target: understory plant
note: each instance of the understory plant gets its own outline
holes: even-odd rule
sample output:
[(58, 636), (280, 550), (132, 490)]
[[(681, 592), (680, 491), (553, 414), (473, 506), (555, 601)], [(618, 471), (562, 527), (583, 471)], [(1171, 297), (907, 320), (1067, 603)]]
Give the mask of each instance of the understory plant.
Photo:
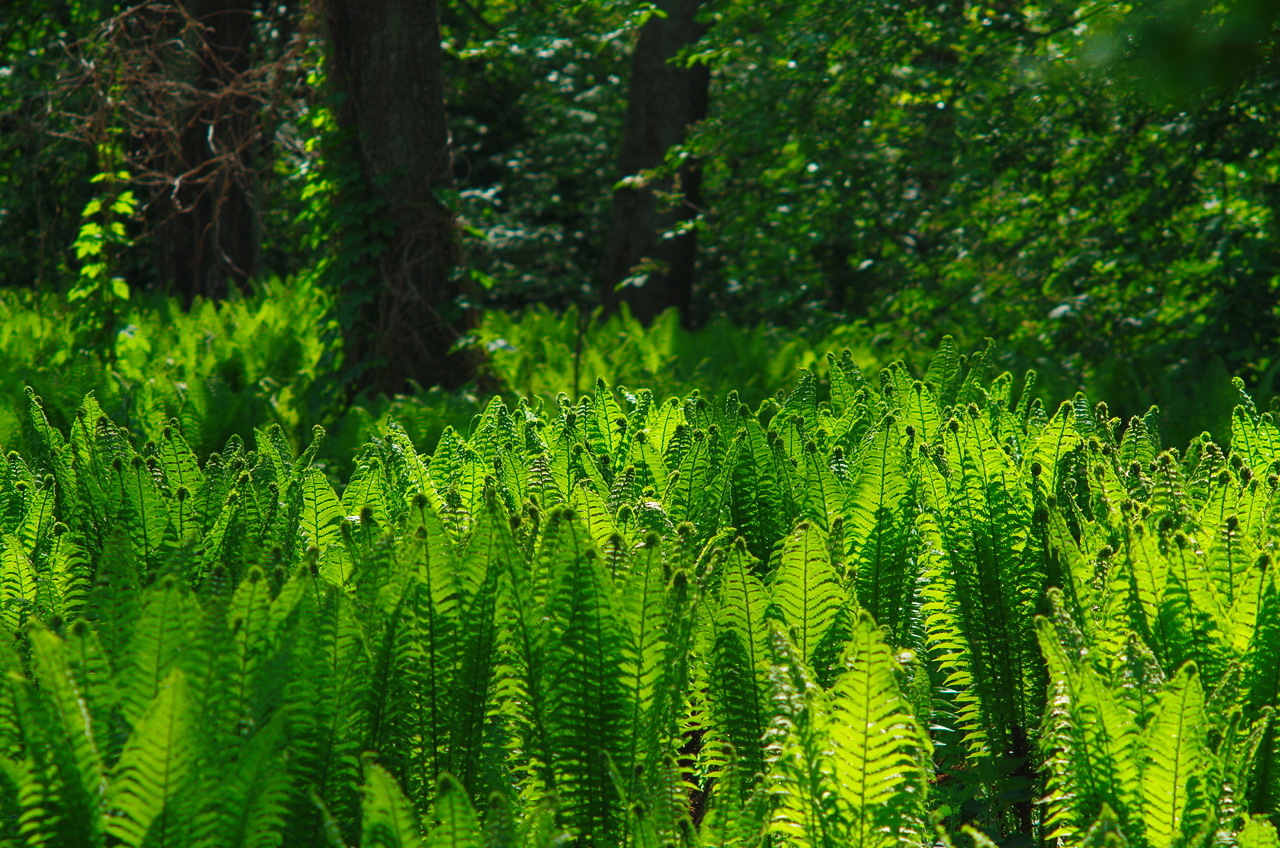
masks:
[(1080, 395), (1048, 410), (980, 353), (962, 357), (948, 339), (921, 375), (893, 362), (870, 379), (848, 354), (826, 357), (827, 387), (805, 372), (785, 396), (749, 407), (736, 394), (661, 398), (642, 387), (612, 389), (603, 381), (577, 400), (490, 402), (465, 432), (447, 426), (427, 453), (391, 422), (360, 448), (347, 479), (334, 482), (317, 463), (325, 433), (297, 452), (278, 423), (205, 455), (191, 448), (180, 423), (142, 414), (138, 429), (122, 429), (91, 395), (61, 428), (29, 391), (30, 449), (0, 465), (0, 656), (0, 844), (130, 846), (896, 846), (981, 845), (1276, 846), (1280, 760), (1274, 714), (1280, 695), (1280, 594), (1273, 562), (1280, 505), (1280, 428), (1240, 394), (1228, 452), (1204, 436), (1178, 452), (1160, 444), (1156, 411), (1125, 425)]

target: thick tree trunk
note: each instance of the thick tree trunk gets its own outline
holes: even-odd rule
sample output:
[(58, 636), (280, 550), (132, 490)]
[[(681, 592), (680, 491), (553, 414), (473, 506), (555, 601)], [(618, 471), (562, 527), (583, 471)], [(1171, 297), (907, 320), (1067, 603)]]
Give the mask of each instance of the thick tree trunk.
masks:
[(194, 87), (202, 95), (180, 131), (177, 150), (168, 154), (178, 160), (165, 163), (165, 172), (182, 177), (164, 188), (151, 207), (156, 218), (156, 268), (159, 284), (190, 301), (198, 295), (213, 298), (226, 297), (232, 284), (244, 290), (256, 264), (260, 231), (251, 195), (253, 167), (251, 148), (257, 106), (252, 98), (235, 93), (236, 81), (250, 69), (253, 13), (248, 0), (187, 0), (180, 5), (186, 13), (203, 27), (201, 43), (195, 48)]
[(465, 285), (454, 271), (458, 261), (458, 240), (453, 215), (435, 196), (434, 190), (451, 182), (450, 152), (445, 110), (438, 12), (436, 0), (324, 0), (331, 44), (331, 80), (343, 97), (337, 113), (340, 126), (351, 133), (366, 183), (381, 205), (381, 221), (364, 223), (365, 227), (386, 226), (385, 249), (377, 259), (376, 291), (349, 293), (360, 305), (360, 316), (352, 342), (353, 352), (373, 363), (368, 385), (387, 392), (404, 390), (410, 378), (424, 385), (456, 386), (473, 377), (470, 357), (447, 352), (469, 325), (473, 315), (458, 302)]
[[(666, 239), (662, 235), (697, 216), (701, 175), (697, 162), (689, 161), (678, 169), (674, 177), (648, 186), (624, 186), (615, 191), (611, 226), (603, 276), (605, 305), (611, 309), (625, 301), (637, 317), (647, 323), (665, 308), (676, 306), (687, 321), (692, 298), (696, 255), (696, 236), (692, 230)], [(704, 0), (661, 0), (656, 4), (667, 16), (650, 18), (642, 28), (633, 54), (628, 106), (619, 163), (623, 178), (660, 165), (669, 149), (682, 142), (689, 127), (707, 115), (709, 71), (705, 66), (684, 67), (670, 62), (681, 50), (696, 42), (706, 29), (694, 18)], [(678, 198), (673, 207), (659, 199), (658, 194), (674, 193)], [(617, 291), (619, 283), (643, 278), (643, 284), (630, 283)]]

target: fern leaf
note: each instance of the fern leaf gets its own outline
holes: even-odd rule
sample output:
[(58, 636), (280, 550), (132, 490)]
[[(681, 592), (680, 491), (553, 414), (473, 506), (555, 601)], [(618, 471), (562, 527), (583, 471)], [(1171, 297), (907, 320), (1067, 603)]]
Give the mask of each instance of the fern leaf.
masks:
[[(300, 667), (286, 696), (289, 702), (306, 706), (292, 713), (300, 749), (296, 767), (302, 779), (313, 785), (317, 795), (340, 828), (355, 828), (360, 803), (354, 788), (359, 785), (358, 755), (368, 747), (366, 742), (369, 666), (369, 654), (354, 605), (345, 593), (323, 588), (324, 584), (307, 579), (308, 597), (299, 601), (296, 614), (301, 617), (297, 638), (311, 645), (311, 649), (299, 655)], [(309, 838), (315, 838), (324, 822), (318, 816), (309, 822)]]
[(303, 473), (301, 484), (302, 510), (299, 526), (304, 545), (313, 546), (322, 552), (332, 543), (338, 541), (340, 533), (337, 525), (343, 515), (337, 495), (319, 470), (315, 468), (308, 468)]
[(134, 628), (127, 656), (121, 667), (118, 686), (123, 715), (131, 726), (137, 726), (192, 637), (190, 626), (192, 614), (189, 592), (173, 577), (165, 577), (146, 591), (140, 616)]
[(766, 620), (768, 597), (766, 588), (753, 571), (753, 563), (743, 540), (737, 539), (724, 561), (715, 620), (715, 631), (711, 662), (711, 704), (717, 719), (713, 727), (731, 745), (736, 756), (735, 773), (739, 776), (738, 785), (745, 797), (764, 770), (762, 741), (767, 721), (768, 691), (770, 660), (768, 624)]
[(106, 786), (104, 761), (96, 739), (92, 713), (87, 709), (87, 701), (72, 670), (66, 643), (61, 639), (42, 627), (35, 627), (28, 633), (40, 684), (50, 697), (61, 730), (65, 735), (73, 752), (84, 792), (95, 801), (101, 798)]
[(1245, 657), (1245, 678), (1248, 689), (1244, 704), (1246, 721), (1253, 722), (1265, 717), (1263, 736), (1252, 764), (1253, 778), (1249, 794), (1250, 811), (1274, 816), (1276, 810), (1280, 810), (1280, 729), (1269, 709), (1280, 703), (1280, 589), (1274, 568), (1266, 573), (1258, 611), (1258, 624)]
[(923, 377), (923, 381), (937, 400), (940, 407), (945, 408), (953, 405), (963, 377), (963, 363), (956, 346), (954, 338), (946, 334), (942, 339)]
[(26, 502), (21, 520), (16, 527), (15, 534), (21, 543), (23, 552), (29, 557), (35, 557), (39, 549), (43, 549), (46, 536), (54, 524), (54, 512), (56, 496), (52, 478), (45, 478), (50, 485), (39, 484), (26, 488)]
[(899, 844), (900, 840), (922, 835), (926, 780), (920, 764), (927, 759), (928, 745), (896, 683), (894, 663), (871, 618), (864, 612), (856, 621), (848, 647), (844, 670), (830, 694), (830, 735), (834, 777), (846, 827), (846, 844), (871, 846)]
[[(996, 444), (989, 430), (971, 406), (965, 423), (953, 417), (945, 429), (946, 460), (951, 470), (946, 499), (939, 501), (941, 539), (954, 596), (944, 602), (963, 634), (983, 728), (995, 752), (1019, 758), (1028, 756), (1027, 744), (1043, 692), (1032, 619), (1043, 601), (1045, 566), (1027, 555), (1026, 534), (1031, 515), (1026, 493), (1009, 458)], [(934, 498), (938, 498), (940, 479), (932, 474)]]
[(802, 516), (817, 523), (823, 530), (829, 530), (832, 522), (839, 512), (839, 507), (846, 497), (843, 486), (814, 441), (810, 440), (804, 444), (797, 476)]
[(0, 621), (11, 634), (18, 633), (27, 619), (36, 609), (38, 587), (36, 571), (21, 542), (17, 536), (7, 534), (0, 537)]
[(625, 437), (628, 424), (628, 420), (603, 378), (598, 378), (591, 401), (591, 413), (586, 422), (589, 442), (597, 453), (601, 453), (612, 459), (618, 455), (619, 449)]
[(1240, 848), (1280, 848), (1280, 834), (1272, 823), (1262, 818), (1253, 815), (1235, 837)]
[(195, 848), (220, 848), (237, 845), (246, 848), (278, 848), (289, 845), (289, 806), (297, 794), (287, 770), (287, 756), (281, 722), (274, 720), (238, 747), (234, 758), (215, 770), (202, 768), (197, 775), (200, 785), (194, 788), (200, 806), (194, 818), (191, 846)]
[[(100, 770), (95, 775), (92, 739), (85, 736), (86, 724), (76, 720), (81, 706), (68, 702), (67, 691), (42, 693), (24, 676), (19, 658), (8, 644), (0, 651), (0, 742), (4, 755), (0, 759), (12, 784), (1, 795), (8, 822), (6, 834), (21, 835), (24, 845), (77, 845), (96, 846), (102, 844), (102, 806), (103, 782)], [(48, 680), (50, 690), (56, 681)]]
[(1152, 845), (1172, 845), (1181, 831), (1188, 804), (1188, 784), (1193, 780), (1205, 780), (1208, 765), (1205, 727), (1204, 700), (1195, 666), (1189, 663), (1171, 680), (1159, 700), (1155, 715), (1141, 735), (1145, 764), (1143, 770), (1143, 820), (1147, 838)]
[(447, 773), (441, 776), (431, 814), (432, 822), (424, 848), (480, 848), (485, 844), (478, 819), (464, 788), (456, 779)]
[(1050, 706), (1041, 740), (1047, 755), (1050, 773), (1050, 824), (1056, 828), (1051, 835), (1065, 837), (1086, 830), (1102, 813), (1105, 804), (1113, 810), (1128, 841), (1141, 845), (1142, 827), (1140, 814), (1141, 784), (1140, 738), (1133, 714), (1113, 694), (1092, 668), (1072, 662), (1047, 619), (1037, 618), (1037, 628), (1051, 677)]
[(675, 522), (690, 521), (699, 526), (715, 526), (719, 511), (719, 493), (715, 484), (716, 472), (713, 466), (713, 455), (711, 441), (704, 430), (695, 430), (692, 434), (689, 448), (685, 452), (663, 496), (663, 501)]
[(804, 659), (779, 627), (775, 627), (771, 640), (775, 660), (772, 678), (773, 700), (778, 714), (771, 727), (769, 783), (776, 809), (768, 825), (769, 832), (784, 844), (814, 848), (843, 848), (847, 823), (836, 792), (824, 700), (821, 690), (806, 672)]
[(615, 521), (606, 501), (585, 485), (579, 485), (574, 488), (570, 505), (584, 520), (595, 545), (608, 562), (612, 563), (623, 554), (625, 544), (622, 533)]
[(832, 566), (824, 532), (812, 522), (801, 522), (783, 543), (780, 565), (771, 583), (771, 602), (780, 614), (781, 621), (795, 632), (795, 647), (808, 662), (846, 599), (836, 571)]
[(364, 781), (362, 786), (361, 825), (362, 835), (361, 848), (420, 848), (424, 845), (421, 824), (393, 776), (385, 769), (374, 762), (372, 755), (365, 754), (362, 758)]
[(501, 564), (518, 562), (517, 546), (506, 517), (491, 496), (480, 513), (476, 527), (462, 556), (465, 605), (459, 615), (458, 632), (461, 644), (458, 651), (459, 661), (454, 679), (454, 713), (450, 720), (449, 761), (451, 771), (459, 776), (464, 786), (474, 787), (484, 754), (481, 746), (484, 723), (493, 695), (495, 672), (500, 663), (497, 614), (501, 587)]
[(1064, 457), (1081, 442), (1081, 437), (1075, 426), (1075, 417), (1073, 407), (1069, 401), (1064, 401), (1049, 421), (1044, 425), (1028, 450), (1026, 456), (1028, 464), (1038, 464), (1044, 473), (1046, 490), (1052, 493), (1056, 493), (1060, 465)]
[(458, 620), (462, 599), (452, 558), (441, 556), (424, 532), (418, 539), (418, 544), (402, 553), (401, 568), (408, 567), (413, 578), (399, 595), (387, 599), (390, 604), (378, 626), (368, 628), (372, 662), (368, 683), (368, 736), (383, 755), (389, 769), (403, 781), (404, 788), (414, 800), (424, 799), (445, 761), (454, 694), (453, 683), (459, 657)]
[(867, 387), (865, 378), (852, 358), (852, 354), (846, 348), (838, 360), (833, 353), (827, 353), (828, 370), (831, 387), (832, 405), (837, 415), (842, 416), (857, 404), (857, 393)]
[(775, 458), (763, 429), (754, 418), (747, 417), (743, 428), (735, 438), (737, 445), (731, 455), (735, 458), (729, 477), (730, 518), (743, 535), (751, 552), (759, 558), (766, 558), (774, 542), (785, 534), (794, 510), (794, 504), (783, 497)]
[(883, 426), (864, 443), (857, 456), (858, 476), (845, 499), (842, 513), (856, 575), (855, 584), (859, 601), (890, 634), (895, 644), (906, 645), (914, 614), (916, 593), (911, 520), (908, 510), (911, 487), (907, 457), (904, 450), (905, 439), (892, 417), (886, 419)]
[(193, 710), (188, 698), (186, 679), (181, 669), (173, 668), (160, 682), (151, 701), (131, 733), (112, 775), (106, 801), (113, 814), (107, 819), (106, 831), (123, 845), (138, 848), (144, 845), (178, 847), (186, 844), (183, 833), (187, 824), (174, 808), (189, 779), (197, 759), (199, 730), (193, 721)]
[(817, 400), (817, 379), (811, 370), (803, 369), (800, 377), (791, 391), (778, 414), (779, 420), (784, 420), (792, 415), (797, 415), (803, 421), (805, 430), (809, 433), (815, 433), (818, 425), (817, 416), (818, 411)]
[(625, 625), (613, 607), (613, 590), (584, 529), (571, 511), (555, 513), (547, 531), (547, 553), (553, 585), (544, 611), (543, 652), (543, 679), (548, 748), (555, 771), (560, 810), (569, 829), (597, 845), (614, 844), (621, 825), (621, 807), (610, 764), (621, 763), (628, 746), (628, 697), (623, 672), (627, 638)]
[(666, 401), (652, 407), (645, 423), (645, 427), (648, 431), (654, 446), (661, 455), (666, 456), (679, 428), (687, 423), (682, 405), (677, 398), (670, 398)]

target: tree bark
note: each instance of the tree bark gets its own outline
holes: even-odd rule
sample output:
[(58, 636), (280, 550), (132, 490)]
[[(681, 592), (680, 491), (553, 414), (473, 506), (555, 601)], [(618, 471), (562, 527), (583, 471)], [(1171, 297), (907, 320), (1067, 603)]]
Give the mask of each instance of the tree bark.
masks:
[(165, 172), (183, 176), (161, 190), (154, 203), (157, 278), (160, 284), (190, 302), (198, 295), (213, 298), (225, 297), (233, 284), (244, 291), (256, 265), (260, 230), (251, 194), (253, 167), (251, 141), (254, 137), (257, 105), (251, 97), (237, 93), (236, 83), (250, 70), (253, 12), (248, 0), (184, 0), (182, 9), (203, 27), (200, 42), (195, 47), (194, 87), (201, 95), (179, 131), (176, 150), (167, 154), (177, 160), (165, 163)]
[[(690, 160), (678, 168), (674, 176), (644, 186), (626, 185), (615, 191), (603, 277), (605, 306), (612, 310), (625, 301), (635, 316), (647, 324), (666, 307), (677, 307), (686, 321), (690, 318), (696, 259), (696, 235), (692, 229), (670, 238), (663, 235), (698, 215), (701, 171), (696, 161)], [(689, 127), (707, 116), (709, 71), (704, 65), (685, 67), (671, 62), (681, 50), (695, 43), (706, 30), (695, 17), (704, 0), (661, 0), (656, 4), (666, 17), (653, 16), (643, 25), (633, 53), (628, 105), (618, 167), (623, 178), (661, 165), (669, 149), (683, 141)], [(677, 197), (673, 206), (658, 197), (671, 193)], [(630, 283), (617, 290), (623, 280), (635, 280), (637, 284)]]
[(472, 378), (474, 370), (469, 356), (447, 352), (473, 321), (473, 313), (458, 302), (467, 285), (455, 271), (459, 258), (459, 242), (453, 216), (434, 191), (451, 183), (451, 161), (445, 107), (437, 0), (325, 0), (324, 6), (330, 41), (330, 77), (341, 97), (337, 111), (338, 125), (350, 134), (365, 182), (380, 208), (378, 219), (361, 225), (385, 232), (370, 291), (348, 293), (360, 307), (349, 350), (373, 365), (366, 382), (373, 389), (391, 392), (404, 390), (410, 378), (424, 385), (456, 386)]

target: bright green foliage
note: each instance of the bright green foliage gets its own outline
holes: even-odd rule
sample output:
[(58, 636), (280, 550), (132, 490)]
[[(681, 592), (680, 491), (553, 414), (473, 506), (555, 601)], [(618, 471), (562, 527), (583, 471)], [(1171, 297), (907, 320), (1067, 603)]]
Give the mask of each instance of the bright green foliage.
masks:
[(849, 357), (828, 357), (828, 385), (802, 374), (791, 392), (753, 412), (736, 397), (658, 400), (646, 390), (615, 394), (602, 382), (577, 401), (490, 403), (465, 432), (446, 428), (429, 456), (392, 424), (356, 452), (348, 479), (334, 482), (316, 461), (321, 435), (297, 455), (281, 427), (265, 426), (207, 456), (188, 446), (180, 423), (164, 424), (142, 444), (87, 397), (65, 433), (30, 399), (30, 455), (11, 454), (0, 470), (0, 624), (11, 636), (0, 657), (0, 813), (23, 845), (409, 845), (432, 846), (925, 846), (958, 833), (956, 844), (1007, 844), (1168, 846), (1273, 845), (1280, 790), (1280, 587), (1274, 574), (1276, 426), (1246, 403), (1235, 416), (1239, 445), (1228, 454), (1203, 438), (1182, 456), (1159, 444), (1154, 414), (1125, 429), (1079, 397), (1051, 415), (946, 343), (922, 380), (897, 363), (868, 381)]
[(0, 292), (0, 370), (0, 444), (6, 449), (37, 450), (26, 420), (28, 403), (21, 390), (24, 385), (35, 387), (54, 426), (67, 430), (84, 396), (91, 391), (113, 420), (144, 438), (163, 450), (163, 430), (177, 418), (184, 438), (202, 458), (219, 448), (233, 432), (248, 436), (252, 425), (281, 424), (294, 446), (306, 440), (310, 425), (335, 418), (341, 343), (333, 311), (334, 297), (309, 279), (265, 282), (256, 296), (217, 303), (198, 299), (188, 310), (176, 299), (144, 295), (121, 301), (106, 282), (95, 285), (93, 297), (109, 297), (113, 322), (106, 337), (100, 314), (64, 297), (22, 290)]

